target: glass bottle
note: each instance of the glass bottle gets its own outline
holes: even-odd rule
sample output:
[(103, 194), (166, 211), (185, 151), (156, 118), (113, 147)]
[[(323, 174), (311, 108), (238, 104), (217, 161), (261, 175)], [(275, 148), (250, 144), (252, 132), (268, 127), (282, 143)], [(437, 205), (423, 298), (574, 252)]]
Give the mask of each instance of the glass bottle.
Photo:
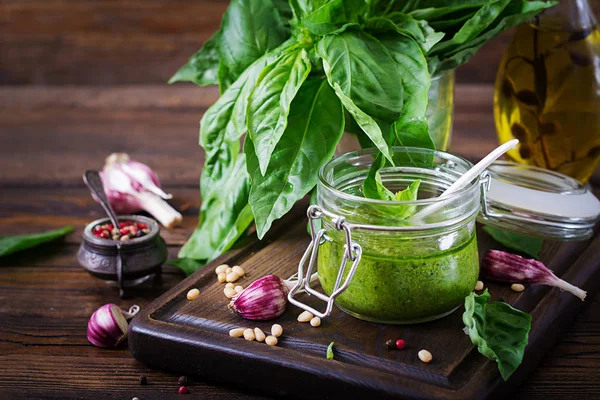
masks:
[(507, 154), (509, 158), (519, 163), (555, 170), (585, 182), (591, 177), (600, 159), (600, 31), (587, 0), (561, 0), (559, 4), (535, 17), (531, 22), (518, 27), (512, 42), (504, 55), (497, 75), (494, 99), (494, 115), (500, 143), (516, 138), (522, 143)]

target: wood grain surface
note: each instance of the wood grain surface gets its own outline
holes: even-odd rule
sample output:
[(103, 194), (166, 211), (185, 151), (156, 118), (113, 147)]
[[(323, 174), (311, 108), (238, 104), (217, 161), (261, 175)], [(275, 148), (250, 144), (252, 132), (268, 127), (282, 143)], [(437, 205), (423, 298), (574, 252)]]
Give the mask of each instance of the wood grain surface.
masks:
[[(215, 99), (215, 89), (151, 86), (131, 87), (77, 87), (38, 89), (6, 85), (0, 89), (0, 225), (6, 234), (33, 232), (73, 223), (76, 230), (63, 241), (43, 246), (34, 250), (0, 259), (0, 399), (94, 399), (117, 398), (164, 399), (177, 398), (177, 374), (151, 368), (133, 359), (127, 349), (109, 350), (95, 348), (86, 341), (86, 327), (89, 316), (99, 306), (112, 302), (126, 309), (134, 303), (143, 307), (183, 279), (184, 275), (175, 268), (166, 266), (162, 285), (157, 288), (143, 287), (132, 300), (120, 301), (115, 289), (89, 276), (77, 265), (76, 254), (84, 224), (102, 216), (101, 208), (91, 200), (80, 179), (82, 170), (101, 166), (104, 157), (111, 151), (128, 151), (136, 158), (152, 165), (159, 173), (167, 189), (175, 195), (173, 203), (184, 215), (183, 226), (163, 234), (173, 258), (196, 223), (199, 200), (197, 189), (202, 153), (197, 146), (198, 121), (204, 108)], [(543, 357), (538, 369), (515, 391), (515, 398), (555, 398), (594, 399), (600, 391), (600, 295), (586, 299), (587, 306), (554, 348), (539, 355)], [(459, 154), (476, 161), (496, 144), (491, 108), (491, 87), (485, 84), (457, 87), (455, 128), (452, 148)], [(212, 379), (193, 379), (189, 390), (200, 398), (261, 398), (261, 392), (249, 393), (235, 387), (218, 385)], [(139, 375), (147, 375), (149, 384), (143, 387), (138, 384)]]
[[(72, 0), (0, 0), (0, 84), (69, 85), (98, 85), (166, 83), (170, 76), (219, 28), (221, 17), (228, 4), (228, 0), (96, 0), (92, 1)], [(474, 58), (457, 72), (458, 82), (493, 82), (503, 52), (512, 36), (512, 32), (508, 32), (486, 44)]]
[[(307, 204), (302, 204), (275, 225), (262, 242), (255, 242), (233, 256), (225, 255), (191, 276), (151, 304), (131, 322), (129, 344), (133, 357), (151, 365), (174, 370), (186, 374), (205, 376), (212, 380), (266, 391), (286, 397), (311, 399), (321, 397), (335, 399), (360, 398), (440, 398), (462, 400), (477, 400), (505, 395), (533, 370), (544, 351), (552, 347), (556, 339), (585, 305), (572, 294), (541, 286), (530, 287), (522, 293), (513, 292), (509, 285), (485, 281), (493, 302), (499, 299), (533, 316), (527, 349), (522, 364), (506, 383), (501, 379), (496, 364), (480, 355), (463, 331), (462, 310), (441, 319), (427, 323), (402, 326), (375, 324), (350, 317), (336, 307), (317, 329), (295, 320), (302, 310), (291, 305), (274, 321), (247, 321), (231, 313), (227, 307), (228, 300), (223, 293), (224, 284), (218, 283), (213, 269), (220, 264), (241, 265), (247, 274), (234, 284), (246, 286), (258, 277), (272, 274), (287, 278), (297, 271), (297, 266), (309, 242), (306, 232), (306, 220), (303, 216)], [(558, 275), (593, 294), (599, 293), (600, 283), (596, 278), (600, 273), (600, 235), (585, 241), (571, 242), (546, 241), (538, 258)], [(258, 328), (268, 333), (275, 321), (285, 328), (276, 349), (261, 343), (231, 338), (227, 333), (234, 328)], [(482, 229), (478, 231), (478, 244), (480, 258), (491, 248), (507, 250), (492, 240)], [(402, 338), (408, 343), (402, 351), (386, 351), (385, 340)], [(319, 310), (324, 310), (325, 304), (313, 296), (299, 295), (298, 299)], [(426, 349), (433, 354), (433, 361), (426, 365), (416, 357), (419, 349)], [(200, 297), (193, 301), (186, 299), (186, 293), (192, 288), (200, 289)], [(326, 348), (333, 341), (335, 361), (325, 361)], [(267, 387), (261, 380), (262, 376), (276, 376), (277, 380)], [(304, 389), (297, 390), (301, 380)]]

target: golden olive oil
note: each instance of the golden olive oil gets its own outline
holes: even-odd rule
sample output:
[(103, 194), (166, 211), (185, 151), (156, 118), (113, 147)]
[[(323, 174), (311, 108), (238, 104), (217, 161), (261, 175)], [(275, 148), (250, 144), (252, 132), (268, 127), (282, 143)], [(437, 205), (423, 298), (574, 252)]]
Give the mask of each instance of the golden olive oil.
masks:
[(501, 144), (516, 137), (521, 144), (507, 154), (509, 158), (517, 162), (555, 170), (585, 182), (591, 177), (600, 159), (600, 32), (596, 26), (584, 29), (565, 29), (563, 25), (541, 25), (538, 20), (521, 25), (503, 58), (497, 75), (494, 100), (494, 111), (497, 130)]

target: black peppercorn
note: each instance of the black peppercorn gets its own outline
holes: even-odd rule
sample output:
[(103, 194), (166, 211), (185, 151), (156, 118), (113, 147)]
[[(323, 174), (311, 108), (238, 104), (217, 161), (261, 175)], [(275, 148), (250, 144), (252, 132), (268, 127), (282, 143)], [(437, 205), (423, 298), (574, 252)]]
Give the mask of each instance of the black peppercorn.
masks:
[(142, 385), (147, 385), (147, 377), (145, 376), (140, 376), (139, 379), (139, 384)]
[(396, 349), (396, 345), (394, 340), (390, 339), (385, 342), (385, 346), (387, 350), (392, 350)]
[(185, 376), (181, 376), (179, 379), (179, 385), (184, 386), (185, 384), (186, 386), (188, 382), (188, 378)]

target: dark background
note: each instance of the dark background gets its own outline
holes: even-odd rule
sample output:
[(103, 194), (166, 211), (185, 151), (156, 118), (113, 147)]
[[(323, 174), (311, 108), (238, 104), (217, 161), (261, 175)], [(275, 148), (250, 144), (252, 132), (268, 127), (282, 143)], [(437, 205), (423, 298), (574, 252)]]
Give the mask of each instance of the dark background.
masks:
[[(0, 85), (118, 85), (163, 83), (218, 29), (222, 15), (229, 2), (225, 0), (0, 0)], [(489, 43), (466, 65), (457, 71), (458, 82), (478, 83), (494, 81), (497, 68), (504, 49), (511, 37), (511, 33), (506, 33)]]

